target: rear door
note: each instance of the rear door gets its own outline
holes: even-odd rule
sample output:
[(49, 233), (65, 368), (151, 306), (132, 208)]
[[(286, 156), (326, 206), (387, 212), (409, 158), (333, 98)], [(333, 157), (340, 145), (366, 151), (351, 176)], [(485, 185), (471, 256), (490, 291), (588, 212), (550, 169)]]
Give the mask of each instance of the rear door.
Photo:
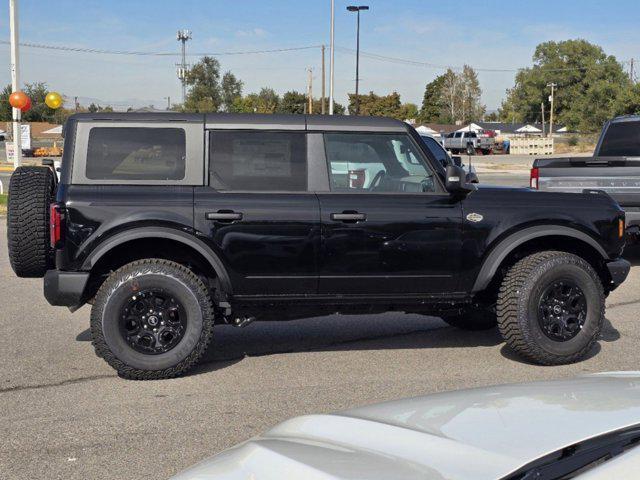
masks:
[(226, 130), (213, 130), (208, 133), (209, 155), (208, 184), (195, 190), (194, 224), (198, 233), (222, 259), (231, 278), (235, 295), (259, 295), (312, 294), (317, 292), (317, 260), (320, 237), (319, 205), (317, 197), (309, 189), (307, 158), (307, 143), (305, 131)]
[[(330, 192), (319, 192), (323, 237), (320, 267), (319, 294), (375, 294), (408, 295), (451, 292), (457, 289), (461, 245), (462, 213), (460, 202), (444, 191), (439, 178), (415, 141), (407, 133), (324, 133)], [(363, 183), (362, 169), (373, 176)]]

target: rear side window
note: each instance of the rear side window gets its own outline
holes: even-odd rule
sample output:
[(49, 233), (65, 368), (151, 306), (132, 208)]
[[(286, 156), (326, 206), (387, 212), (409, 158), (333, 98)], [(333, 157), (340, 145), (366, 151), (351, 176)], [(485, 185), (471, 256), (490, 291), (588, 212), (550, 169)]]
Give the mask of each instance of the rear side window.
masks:
[(607, 129), (600, 148), (599, 156), (631, 156), (633, 157), (640, 156), (640, 122), (634, 121), (613, 123)]
[(210, 135), (210, 164), (209, 168), (210, 186), (218, 190), (247, 191), (307, 191), (306, 135), (302, 132), (223, 131), (213, 131)]
[(95, 127), (90, 130), (88, 139), (85, 175), (87, 179), (96, 180), (181, 180), (185, 178), (186, 139), (184, 130), (179, 128)]

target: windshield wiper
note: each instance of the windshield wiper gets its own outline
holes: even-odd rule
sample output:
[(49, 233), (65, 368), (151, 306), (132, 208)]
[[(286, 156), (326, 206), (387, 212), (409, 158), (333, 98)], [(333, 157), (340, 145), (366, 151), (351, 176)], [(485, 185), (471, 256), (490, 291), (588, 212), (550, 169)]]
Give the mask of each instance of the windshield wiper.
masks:
[(533, 462), (504, 478), (503, 480), (561, 480), (573, 478), (574, 475), (614, 457), (639, 444), (640, 444), (640, 424), (636, 426), (620, 430), (571, 445), (537, 460)]

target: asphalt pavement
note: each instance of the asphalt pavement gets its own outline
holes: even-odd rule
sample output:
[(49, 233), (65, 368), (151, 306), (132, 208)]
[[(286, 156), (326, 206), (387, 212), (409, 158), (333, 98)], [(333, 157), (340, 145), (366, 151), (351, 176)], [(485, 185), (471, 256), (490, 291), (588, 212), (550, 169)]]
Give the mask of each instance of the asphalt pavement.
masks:
[[(202, 365), (185, 378), (142, 382), (122, 380), (93, 351), (88, 330), (89, 306), (74, 313), (49, 306), (43, 297), (41, 279), (16, 279), (7, 261), (5, 223), (0, 219), (0, 472), (2, 480), (73, 479), (162, 479), (292, 416), (343, 409), (374, 402), (447, 390), (501, 383), (565, 377), (591, 372), (638, 369), (638, 322), (640, 267), (633, 267), (629, 280), (608, 298), (607, 322), (599, 342), (585, 361), (569, 366), (543, 367), (527, 364), (512, 355), (496, 331), (465, 332), (449, 327), (437, 318), (400, 314), (333, 316), (298, 321), (254, 323), (244, 328), (216, 326), (214, 342)], [(630, 252), (635, 263), (640, 265), (640, 252)]]

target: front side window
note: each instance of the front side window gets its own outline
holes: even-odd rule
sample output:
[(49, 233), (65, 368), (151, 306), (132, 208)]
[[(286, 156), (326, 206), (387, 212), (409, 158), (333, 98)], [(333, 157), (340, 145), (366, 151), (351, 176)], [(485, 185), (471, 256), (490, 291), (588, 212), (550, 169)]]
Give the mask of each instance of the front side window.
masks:
[(229, 191), (274, 191), (295, 192), (307, 190), (306, 135), (302, 132), (223, 131), (215, 131), (210, 133), (210, 185), (218, 190)]
[(330, 186), (332, 191), (359, 193), (360, 192), (401, 192), (414, 193), (435, 191), (433, 172), (425, 163), (417, 148), (406, 134), (339, 134), (327, 133), (325, 137), (325, 145), (330, 177)]
[(88, 140), (85, 177), (94, 180), (181, 180), (185, 178), (186, 149), (185, 130), (177, 128), (108, 127), (95, 127), (90, 130)]

